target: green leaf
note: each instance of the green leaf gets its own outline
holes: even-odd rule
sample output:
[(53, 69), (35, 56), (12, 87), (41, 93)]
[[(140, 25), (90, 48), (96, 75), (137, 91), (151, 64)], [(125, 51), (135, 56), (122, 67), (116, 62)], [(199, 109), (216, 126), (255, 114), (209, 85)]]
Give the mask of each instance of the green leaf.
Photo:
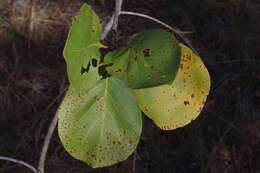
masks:
[[(99, 83), (102, 78), (99, 74), (98, 72), (98, 68), (100, 67), (96, 66), (98, 67), (94, 67), (93, 68), (92, 63), (89, 68), (89, 72), (84, 74), (85, 79), (83, 81), (79, 81), (81, 82), (81, 88), (77, 88), (81, 90), (76, 90), (80, 93), (78, 94), (83, 94), (83, 95), (85, 94), (92, 88), (97, 84)], [(73, 87), (74, 87), (74, 85), (70, 86)]]
[(87, 92), (83, 93), (75, 91), (74, 87), (70, 87), (58, 111), (58, 132), (62, 143), (65, 149), (75, 158), (87, 163), (93, 168), (109, 166), (126, 159), (135, 149), (139, 141), (142, 127), (141, 112), (134, 97), (133, 91), (125, 87), (124, 83), (118, 79), (111, 77), (100, 81), (92, 88)]
[(174, 81), (171, 85), (164, 85), (152, 88), (134, 90), (140, 107), (145, 114), (154, 121), (157, 126), (164, 130), (170, 130), (178, 128), (184, 126), (189, 123), (197, 117), (201, 111), (205, 103), (208, 94), (210, 89), (210, 77), (208, 72), (206, 68), (200, 58), (196, 55), (187, 47), (181, 44), (182, 50), (181, 62), (179, 70), (176, 77)]
[(158, 29), (153, 30), (149, 30), (139, 34), (134, 35), (130, 40), (128, 46), (125, 48), (121, 48), (109, 53), (105, 57), (104, 62), (107, 64), (114, 64), (107, 68), (108, 73), (119, 78), (124, 81), (129, 88), (143, 88), (152, 87), (164, 84), (168, 84), (172, 83), (179, 67), (180, 59), (180, 47), (178, 43), (172, 34), (166, 31)]
[(67, 64), (67, 68), (69, 80), (72, 85), (79, 91), (86, 79), (85, 73), (82, 74), (82, 68), (87, 66), (89, 62), (92, 58), (99, 59), (100, 55), (99, 49), (104, 46), (100, 43), (99, 39), (102, 29), (102, 27), (100, 23), (99, 18), (91, 8), (91, 7), (86, 4), (84, 4), (81, 8), (79, 13), (76, 17), (70, 29), (66, 43), (63, 53)]

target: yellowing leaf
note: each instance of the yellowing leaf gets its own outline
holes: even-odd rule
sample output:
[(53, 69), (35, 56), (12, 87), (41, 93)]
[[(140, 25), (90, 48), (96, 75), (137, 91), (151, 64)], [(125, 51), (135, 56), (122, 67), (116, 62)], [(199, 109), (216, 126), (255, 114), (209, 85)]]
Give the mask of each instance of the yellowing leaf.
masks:
[(142, 89), (134, 90), (140, 107), (145, 114), (154, 121), (157, 126), (164, 130), (170, 130), (178, 128), (184, 126), (188, 124), (198, 116), (202, 109), (205, 103), (208, 94), (210, 89), (210, 77), (208, 72), (206, 68), (201, 60), (197, 55), (193, 53), (191, 49), (180, 43), (182, 51), (180, 66), (176, 77), (174, 81), (171, 85), (162, 85), (157, 87)]

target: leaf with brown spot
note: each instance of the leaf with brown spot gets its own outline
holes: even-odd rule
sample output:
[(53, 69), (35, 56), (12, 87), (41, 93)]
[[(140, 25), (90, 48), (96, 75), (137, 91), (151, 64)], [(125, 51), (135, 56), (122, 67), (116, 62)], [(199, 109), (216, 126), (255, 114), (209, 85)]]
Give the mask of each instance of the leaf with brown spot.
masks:
[(125, 87), (124, 83), (118, 79), (111, 77), (98, 81), (87, 93), (84, 89), (82, 93), (77, 91), (71, 85), (58, 111), (58, 131), (61, 142), (68, 153), (77, 159), (87, 163), (93, 168), (109, 166), (124, 160), (134, 151), (139, 141), (142, 128), (141, 112), (134, 96), (133, 91)]
[(140, 107), (145, 114), (154, 121), (157, 126), (164, 130), (170, 130), (185, 126), (187, 124), (188, 124), (198, 116), (204, 104), (210, 89), (210, 77), (208, 72), (206, 68), (200, 58), (195, 54), (187, 47), (181, 44), (182, 49), (181, 64), (180, 68), (174, 81), (171, 85), (162, 85), (157, 87), (142, 89), (134, 90)]
[(86, 4), (84, 4), (81, 8), (79, 13), (74, 20), (70, 29), (63, 53), (67, 66), (68, 77), (71, 85), (73, 85), (76, 90), (80, 90), (86, 81), (86, 73), (81, 73), (82, 67), (86, 67), (92, 58), (99, 59), (101, 54), (100, 55), (99, 49), (104, 46), (101, 44), (99, 38), (102, 31), (102, 26), (99, 21), (99, 18), (92, 9), (91, 7)]
[(180, 47), (178, 43), (172, 34), (166, 31), (158, 29), (149, 30), (142, 33), (136, 34), (130, 38), (129, 44), (125, 47), (121, 48), (107, 54), (104, 59), (105, 64), (114, 64), (106, 68), (108, 73), (122, 80), (126, 83), (127, 87), (136, 89), (139, 88), (145, 88), (157, 86), (164, 84), (168, 84), (172, 83), (179, 67), (180, 59)]

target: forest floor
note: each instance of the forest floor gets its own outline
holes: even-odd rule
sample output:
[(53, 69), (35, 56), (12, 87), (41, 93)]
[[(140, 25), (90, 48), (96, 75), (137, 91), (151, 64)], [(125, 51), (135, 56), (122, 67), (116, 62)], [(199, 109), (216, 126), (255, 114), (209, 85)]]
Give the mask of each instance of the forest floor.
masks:
[[(260, 12), (260, 0), (198, 0), (194, 1), (182, 0), (151, 0), (147, 1), (125, 0), (123, 6), (123, 10), (139, 12), (155, 17), (170, 25), (185, 31), (195, 31), (191, 34), (187, 35), (208, 69), (211, 76), (212, 84), (211, 91), (201, 115), (189, 125), (172, 131), (163, 131), (156, 127), (151, 120), (143, 116), (143, 133), (136, 152), (125, 161), (110, 167), (105, 168), (93, 169), (81, 162), (72, 158), (63, 148), (60, 142), (56, 130), (51, 142), (46, 163), (46, 173), (173, 173), (260, 173)], [(62, 53), (71, 21), (83, 2), (79, 0), (40, 0), (35, 3), (30, 0), (0, 0), (0, 156), (8, 156), (23, 160), (37, 167), (37, 164), (48, 126), (58, 107), (61, 100), (62, 92), (68, 84), (65, 62)], [(148, 20), (130, 16), (121, 16), (118, 30), (117, 38), (125, 38), (131, 34), (153, 28), (161, 28), (163, 27)], [(114, 0), (87, 0), (103, 21), (107, 21), (113, 11), (114, 5)], [(19, 165), (0, 160), (0, 173), (29, 173), (29, 170)], [(115, 45), (116, 40), (110, 35), (106, 41), (108, 45)]]

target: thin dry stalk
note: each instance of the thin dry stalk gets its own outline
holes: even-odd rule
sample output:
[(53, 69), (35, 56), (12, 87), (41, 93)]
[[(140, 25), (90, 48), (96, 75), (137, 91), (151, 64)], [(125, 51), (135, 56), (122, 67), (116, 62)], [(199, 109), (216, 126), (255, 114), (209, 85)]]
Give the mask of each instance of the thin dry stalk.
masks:
[[(47, 153), (51, 139), (52, 136), (58, 121), (58, 116), (57, 112), (56, 112), (49, 126), (49, 128), (46, 136), (45, 137), (44, 142), (41, 153), (38, 165), (38, 173), (44, 173), (45, 160), (46, 160)], [(58, 97), (57, 98), (61, 97), (65, 91), (66, 91), (68, 87), (64, 87), (63, 91), (62, 89)]]
[(38, 167), (38, 173), (44, 173), (44, 167), (47, 153), (51, 138), (57, 124), (58, 119), (58, 115), (57, 112), (54, 116), (52, 121), (49, 127), (48, 132), (45, 138), (43, 148), (42, 146), (42, 151), (40, 157)]
[(31, 165), (21, 160), (16, 159), (8, 157), (0, 156), (0, 160), (10, 161), (11, 162), (19, 164), (28, 168), (34, 172), (35, 173), (37, 173), (37, 169), (35, 168)]
[[(185, 34), (189, 34), (193, 32), (194, 31), (182, 31), (178, 29), (174, 28), (159, 20), (150, 16), (141, 13), (126, 11), (121, 11), (120, 14), (125, 15), (129, 15), (141, 17), (151, 20), (171, 30), (172, 31), (185, 41), (188, 46), (192, 49), (194, 53), (198, 54), (198, 53), (192, 45), (190, 41), (185, 35)], [(111, 31), (112, 27), (114, 27), (115, 19), (116, 19), (115, 14), (113, 14), (109, 21), (104, 28), (104, 30), (102, 34), (101, 35), (100, 40), (102, 41), (106, 38), (107, 34)]]
[(118, 23), (118, 19), (120, 15), (122, 7), (123, 1), (124, 0), (116, 0), (115, 11), (114, 15), (113, 26), (112, 25), (113, 30), (117, 30)]

